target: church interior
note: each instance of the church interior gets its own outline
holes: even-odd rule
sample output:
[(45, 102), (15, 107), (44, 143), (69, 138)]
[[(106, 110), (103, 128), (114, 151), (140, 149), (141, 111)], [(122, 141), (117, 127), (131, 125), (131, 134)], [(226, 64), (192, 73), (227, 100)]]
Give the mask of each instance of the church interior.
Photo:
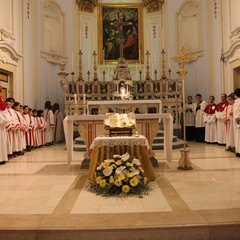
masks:
[[(17, 101), (34, 109), (43, 109), (46, 101), (58, 103), (65, 118), (64, 126), (66, 142), (40, 148), (9, 160), (6, 164), (0, 166), (0, 239), (53, 240), (106, 239), (194, 239), (215, 240), (240, 239), (240, 200), (239, 181), (240, 162), (236, 154), (227, 150), (222, 144), (210, 144), (186, 140), (184, 109), (187, 96), (191, 96), (196, 103), (196, 94), (201, 94), (203, 100), (208, 101), (209, 96), (215, 96), (215, 103), (220, 102), (223, 92), (228, 95), (240, 86), (240, 43), (239, 0), (78, 0), (0, 0), (0, 82), (2, 89), (0, 95), (5, 99), (12, 97)], [(89, 191), (88, 186), (89, 166), (83, 167), (93, 154), (91, 144), (96, 137), (107, 133), (103, 127), (103, 116), (108, 112), (119, 113), (134, 112), (136, 116), (136, 127), (133, 131), (136, 137), (140, 134), (148, 140), (150, 147), (149, 154), (156, 163), (154, 167), (155, 180), (149, 182), (150, 190), (148, 194), (141, 197), (132, 196), (120, 197), (103, 197)], [(178, 168), (182, 159), (192, 167)], [(160, 140), (155, 141), (160, 131), (163, 136)], [(82, 143), (78, 144), (73, 140), (80, 138)]]

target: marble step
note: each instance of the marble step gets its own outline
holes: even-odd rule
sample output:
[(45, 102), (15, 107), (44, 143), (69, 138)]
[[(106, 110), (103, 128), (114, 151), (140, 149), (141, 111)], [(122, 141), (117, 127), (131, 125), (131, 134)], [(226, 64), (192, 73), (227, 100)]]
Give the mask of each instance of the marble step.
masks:
[[(184, 141), (180, 139), (177, 138), (177, 141), (174, 141), (172, 144), (172, 148), (175, 149), (183, 148), (184, 146)], [(163, 150), (164, 148), (164, 143), (153, 143), (152, 148), (154, 150)]]

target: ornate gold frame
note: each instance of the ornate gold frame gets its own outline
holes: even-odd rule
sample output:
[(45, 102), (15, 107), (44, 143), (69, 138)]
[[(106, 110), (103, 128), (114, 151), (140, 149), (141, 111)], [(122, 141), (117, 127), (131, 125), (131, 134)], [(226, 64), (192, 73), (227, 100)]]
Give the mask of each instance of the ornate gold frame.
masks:
[(138, 55), (138, 59), (130, 60), (131, 59), (126, 59), (127, 63), (142, 63), (143, 61), (144, 56), (143, 31), (143, 27), (142, 8), (142, 4), (99, 4), (98, 7), (98, 56), (98, 60), (100, 64), (113, 64), (117, 63), (118, 59), (110, 60), (103, 59), (103, 31), (103, 8), (108, 8), (125, 9), (129, 9), (133, 8), (137, 9), (138, 15), (138, 51), (139, 51)]

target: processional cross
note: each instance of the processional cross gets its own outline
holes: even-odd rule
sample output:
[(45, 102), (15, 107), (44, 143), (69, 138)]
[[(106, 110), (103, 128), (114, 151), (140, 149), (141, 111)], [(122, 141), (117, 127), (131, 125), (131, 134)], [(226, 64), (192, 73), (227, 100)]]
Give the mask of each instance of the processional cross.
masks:
[(184, 47), (181, 47), (179, 50), (179, 54), (176, 54), (172, 56), (172, 58), (174, 61), (179, 63), (180, 67), (180, 74), (182, 82), (182, 91), (183, 117), (183, 121), (184, 145), (184, 149), (185, 150), (181, 151), (181, 158), (179, 161), (179, 169), (187, 170), (192, 169), (191, 164), (191, 162), (189, 158), (189, 152), (186, 148), (186, 114), (185, 95), (185, 77), (187, 73), (186, 71), (185, 64), (185, 63), (190, 61), (195, 60), (195, 56), (192, 54), (187, 55), (186, 56)]
[(123, 14), (124, 13), (120, 12), (118, 18), (119, 18), (119, 22), (110, 23), (111, 26), (114, 26), (118, 28), (119, 29), (120, 37), (120, 57), (122, 60), (123, 56), (123, 26), (127, 26), (132, 25), (132, 22), (123, 22)]

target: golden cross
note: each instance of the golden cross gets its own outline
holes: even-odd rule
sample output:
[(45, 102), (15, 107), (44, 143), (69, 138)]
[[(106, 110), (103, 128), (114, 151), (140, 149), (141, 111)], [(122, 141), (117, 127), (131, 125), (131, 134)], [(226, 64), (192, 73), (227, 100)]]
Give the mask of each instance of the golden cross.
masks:
[(176, 54), (171, 57), (175, 62), (179, 62), (180, 64), (180, 74), (183, 78), (186, 74), (185, 63), (189, 61), (195, 60), (195, 56), (192, 54), (190, 54), (186, 55), (185, 52), (185, 48), (183, 47), (182, 46), (179, 50), (179, 54)]

